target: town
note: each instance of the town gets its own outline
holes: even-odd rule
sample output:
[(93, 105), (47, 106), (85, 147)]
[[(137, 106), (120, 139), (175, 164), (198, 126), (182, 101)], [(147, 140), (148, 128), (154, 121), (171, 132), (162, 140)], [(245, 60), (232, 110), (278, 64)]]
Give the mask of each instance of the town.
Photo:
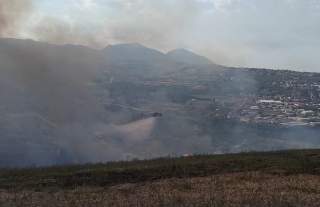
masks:
[[(208, 67), (189, 66), (168, 75), (158, 76), (157, 78), (144, 76), (136, 70), (134, 74), (129, 77), (124, 75), (124, 71), (109, 72), (105, 74), (100, 81), (104, 83), (103, 88), (108, 91), (107, 99), (102, 91), (101, 99), (107, 103), (125, 104), (135, 107), (172, 113), (179, 111), (190, 118), (207, 117), (217, 119), (234, 119), (240, 122), (275, 125), (280, 125), (288, 127), (310, 126), (315, 127), (320, 126), (320, 84), (319, 74), (315, 73), (308, 73), (285, 70), (254, 69), (242, 68)], [(123, 91), (118, 89), (123, 87)]]

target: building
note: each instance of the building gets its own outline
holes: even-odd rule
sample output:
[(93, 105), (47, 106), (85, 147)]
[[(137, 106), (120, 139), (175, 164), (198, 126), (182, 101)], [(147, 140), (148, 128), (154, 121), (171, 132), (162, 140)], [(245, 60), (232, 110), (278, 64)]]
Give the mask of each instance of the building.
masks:
[(258, 100), (257, 103), (262, 104), (282, 104), (282, 101), (268, 100)]
[(250, 110), (259, 110), (259, 107), (257, 106), (252, 106), (251, 105)]
[(289, 127), (293, 127), (304, 126), (308, 126), (308, 123), (304, 123), (294, 122), (288, 122), (284, 123), (280, 123), (281, 125)]
[(315, 127), (320, 127), (320, 122), (310, 122), (310, 126)]
[(310, 110), (306, 111), (301, 111), (299, 114), (299, 116), (305, 117), (314, 116), (315, 114), (315, 112)]

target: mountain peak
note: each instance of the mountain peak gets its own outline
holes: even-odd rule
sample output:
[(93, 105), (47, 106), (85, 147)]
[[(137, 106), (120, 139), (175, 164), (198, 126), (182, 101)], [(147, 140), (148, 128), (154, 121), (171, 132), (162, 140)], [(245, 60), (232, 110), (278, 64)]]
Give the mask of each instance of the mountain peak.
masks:
[(193, 53), (183, 48), (177, 48), (167, 53), (181, 52), (184, 52)]
[(181, 62), (185, 62), (191, 64), (196, 64), (207, 65), (214, 64), (212, 61), (205, 57), (194, 53), (187, 50), (183, 48), (177, 48), (179, 49), (175, 49), (167, 53), (167, 57), (168, 56), (175, 61)]
[(135, 42), (131, 42), (133, 43), (126, 43), (111, 45), (109, 45), (102, 50), (106, 50), (112, 48), (148, 48), (144, 46), (139, 43)]
[(106, 55), (114, 60), (117, 59), (142, 60), (156, 60), (154, 59), (161, 60), (167, 60), (168, 58), (165, 54), (161, 52), (144, 46), (139, 43), (134, 42), (132, 43), (126, 43), (114, 45), (110, 45), (105, 48), (102, 50)]

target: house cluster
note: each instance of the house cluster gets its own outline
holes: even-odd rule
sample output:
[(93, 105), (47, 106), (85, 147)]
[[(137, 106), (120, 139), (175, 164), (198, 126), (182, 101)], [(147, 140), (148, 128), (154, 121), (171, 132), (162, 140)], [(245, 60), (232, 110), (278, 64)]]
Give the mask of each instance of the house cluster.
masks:
[(248, 102), (238, 115), (238, 118), (243, 122), (264, 123), (277, 124), (289, 127), (302, 126), (320, 126), (320, 113), (318, 113), (320, 110), (320, 104), (308, 104), (296, 102), (286, 102), (275, 100), (258, 100), (255, 102)]

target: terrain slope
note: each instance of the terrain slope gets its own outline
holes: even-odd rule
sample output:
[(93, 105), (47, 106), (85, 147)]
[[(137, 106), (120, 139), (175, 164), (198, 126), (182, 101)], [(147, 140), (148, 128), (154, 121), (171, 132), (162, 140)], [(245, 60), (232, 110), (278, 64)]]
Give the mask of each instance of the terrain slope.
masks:
[(214, 155), (199, 155), (177, 158), (160, 158), (152, 160), (138, 160), (130, 162), (112, 162), (104, 164), (58, 166), (42, 168), (16, 169), (0, 169), (0, 206), (125, 206), (129, 203), (134, 206), (184, 206), (188, 205), (195, 206), (319, 206), (320, 196), (320, 150), (291, 150), (289, 151), (256, 152), (236, 154)]

